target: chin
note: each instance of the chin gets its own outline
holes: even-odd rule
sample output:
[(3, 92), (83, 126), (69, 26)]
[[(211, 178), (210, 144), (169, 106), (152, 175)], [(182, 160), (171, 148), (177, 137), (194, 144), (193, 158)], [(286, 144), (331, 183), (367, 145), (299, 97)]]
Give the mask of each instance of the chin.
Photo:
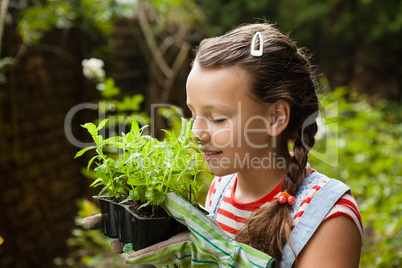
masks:
[(209, 170), (211, 174), (217, 177), (221, 177), (233, 174), (234, 173), (236, 172), (230, 169), (221, 169), (223, 168), (218, 169), (209, 167)]

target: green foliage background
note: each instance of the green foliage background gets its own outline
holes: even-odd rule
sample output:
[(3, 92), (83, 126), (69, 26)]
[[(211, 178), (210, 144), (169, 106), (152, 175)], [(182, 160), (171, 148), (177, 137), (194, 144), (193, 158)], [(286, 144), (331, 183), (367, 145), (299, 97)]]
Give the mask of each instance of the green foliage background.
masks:
[(76, 228), (72, 232), (71, 237), (66, 241), (69, 247), (70, 251), (67, 257), (59, 257), (54, 259), (55, 267), (72, 267), (76, 268), (93, 267), (106, 267), (113, 268), (124, 267), (124, 259), (127, 255), (127, 253), (117, 254), (112, 251), (108, 240), (100, 230), (83, 230), (81, 226), (81, 222), (83, 218), (101, 213), (99, 209), (94, 203), (85, 199), (77, 200), (77, 206), (79, 209), (78, 214), (75, 219)]
[(208, 33), (214, 35), (223, 33), (242, 23), (251, 23), (265, 19), (272, 23), (276, 23), (282, 31), (291, 33), (292, 37), (300, 44), (307, 47), (315, 53), (315, 58), (320, 59), (319, 66), (338, 68), (357, 60), (368, 62), (374, 60), (380, 60), (383, 55), (383, 50), (400, 51), (400, 40), (402, 40), (402, 1), (396, 0), (385, 1), (373, 0), (331, 0), (327, 1), (311, 0), (267, 0), (263, 1), (257, 0), (233, 0), (229, 1), (223, 0), (196, 0), (202, 7), (205, 14)]
[[(401, 222), (402, 196), (399, 191), (402, 176), (401, 135), (402, 130), (401, 119), (402, 111), (400, 103), (384, 99), (373, 101), (366, 96), (359, 96), (346, 88), (339, 88), (331, 92), (322, 93), (323, 108), (321, 128), (329, 130), (318, 140), (310, 157), (310, 163), (314, 168), (330, 177), (342, 180), (350, 186), (359, 206), (365, 227), (365, 236), (361, 260), (361, 267), (402, 267), (402, 235), (400, 230)], [(164, 19), (157, 31), (162, 34), (169, 24), (167, 18), (172, 15), (176, 24), (181, 18), (191, 22), (191, 13), (187, 8), (195, 5), (200, 6), (203, 14), (196, 13), (197, 18), (203, 17), (204, 22), (190, 26), (194, 28), (193, 36), (200, 32), (207, 36), (223, 33), (242, 23), (265, 19), (277, 24), (282, 31), (292, 33), (292, 37), (301, 45), (310, 48), (315, 54), (316, 61), (320, 66), (337, 69), (355, 65), (360, 62), (381, 65), (385, 65), (393, 70), (398, 68), (402, 35), (402, 0), (331, 0), (327, 1), (311, 0), (246, 0), (178, 0), (172, 1), (154, 0), (148, 2), (154, 5)], [(22, 13), (18, 29), (26, 46), (39, 41), (45, 32), (55, 28), (68, 28), (75, 27), (106, 40), (102, 46), (107, 47), (108, 37), (115, 19), (134, 7), (121, 4), (113, 0), (104, 1), (88, 0), (47, 0), (45, 5), (31, 8)], [(109, 248), (100, 232), (83, 232), (78, 226), (69, 242), (73, 249), (72, 253), (81, 256), (69, 257), (65, 261), (58, 259), (59, 264), (65, 264), (71, 259), (81, 259), (82, 267), (91, 267), (112, 259)], [(81, 204), (81, 218), (92, 213)], [(385, 52), (394, 61), (384, 63), (382, 59)], [(3, 63), (13, 60), (8, 58), (0, 59)], [(173, 127), (175, 121), (168, 115)], [(4, 68), (1, 66), (0, 77)], [(185, 5), (183, 9), (176, 8)], [(142, 101), (132, 100), (137, 103)]]
[[(402, 263), (402, 235), (400, 227), (402, 222), (402, 196), (400, 192), (402, 177), (402, 160), (401, 147), (402, 141), (401, 106), (396, 103), (382, 99), (370, 105), (367, 97), (353, 93), (347, 87), (338, 88), (332, 92), (321, 95), (323, 114), (321, 121), (325, 121), (320, 128), (325, 128), (329, 131), (319, 140), (313, 149), (320, 153), (329, 155), (329, 157), (320, 157), (311, 152), (309, 161), (313, 168), (330, 177), (342, 180), (350, 187), (359, 207), (364, 224), (365, 234), (361, 260), (361, 267), (400, 267)], [(332, 107), (332, 111), (325, 110), (326, 107)], [(333, 109), (333, 103), (337, 109)]]

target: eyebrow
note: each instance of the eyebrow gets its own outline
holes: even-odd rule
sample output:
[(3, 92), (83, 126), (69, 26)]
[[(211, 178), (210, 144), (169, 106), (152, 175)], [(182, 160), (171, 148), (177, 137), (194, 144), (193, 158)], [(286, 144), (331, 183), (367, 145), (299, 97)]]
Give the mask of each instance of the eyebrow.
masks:
[[(220, 109), (227, 109), (232, 108), (232, 105), (221, 104), (217, 105), (208, 104), (204, 106), (201, 107), (204, 109), (209, 109), (213, 108)], [(190, 109), (193, 108), (191, 104), (187, 103), (186, 103), (187, 105)]]

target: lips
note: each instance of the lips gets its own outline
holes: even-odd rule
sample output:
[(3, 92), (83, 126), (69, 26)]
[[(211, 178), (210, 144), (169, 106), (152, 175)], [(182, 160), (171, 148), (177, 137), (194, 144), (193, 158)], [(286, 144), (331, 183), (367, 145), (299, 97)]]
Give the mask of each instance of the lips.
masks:
[(203, 156), (206, 161), (211, 161), (218, 158), (222, 153), (222, 151), (204, 151), (204, 152)]

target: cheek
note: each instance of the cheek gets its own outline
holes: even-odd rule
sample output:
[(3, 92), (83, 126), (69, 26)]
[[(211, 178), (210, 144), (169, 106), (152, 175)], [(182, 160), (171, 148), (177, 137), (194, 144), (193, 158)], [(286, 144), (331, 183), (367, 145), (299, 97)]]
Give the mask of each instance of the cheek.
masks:
[(249, 149), (252, 148), (259, 149), (268, 147), (268, 141), (269, 137), (267, 133), (267, 126), (263, 120), (253, 120), (243, 125), (236, 122), (229, 124), (220, 125), (212, 128), (211, 135), (211, 142), (214, 147), (218, 149), (229, 148), (239, 148), (237, 149), (245, 148)]
[(211, 136), (211, 141), (214, 146), (218, 149), (221, 149), (229, 147), (233, 147), (235, 139), (234, 134), (235, 131), (231, 125), (228, 124), (222, 127), (217, 127), (213, 129)]
[(244, 135), (243, 126), (239, 125), (235, 122), (230, 124), (226, 124), (223, 126), (214, 129), (211, 135), (211, 141), (215, 148), (224, 149), (240, 149), (243, 147), (248, 147)]
[(267, 147), (268, 136), (266, 133), (259, 130), (253, 129), (255, 130), (249, 130), (245, 132), (244, 131), (244, 136), (243, 141), (244, 139), (244, 144), (249, 147), (256, 148), (262, 148), (261, 146)]
[(259, 117), (247, 121), (242, 129), (242, 134), (244, 142), (245, 145), (252, 148), (264, 148), (269, 145), (268, 144), (268, 137), (269, 139), (268, 132), (269, 125), (268, 120), (267, 122), (265, 118), (258, 118)]

